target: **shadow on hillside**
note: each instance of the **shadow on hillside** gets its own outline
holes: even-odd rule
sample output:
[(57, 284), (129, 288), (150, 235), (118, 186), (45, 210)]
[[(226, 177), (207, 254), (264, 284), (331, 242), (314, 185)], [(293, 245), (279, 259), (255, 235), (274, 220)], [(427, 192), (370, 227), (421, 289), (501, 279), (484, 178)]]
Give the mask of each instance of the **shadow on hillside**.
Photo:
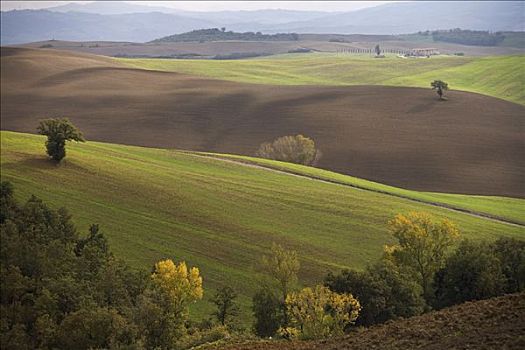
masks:
[(32, 172), (57, 170), (61, 169), (65, 169), (83, 172), (87, 173), (89, 170), (79, 165), (72, 160), (65, 159), (60, 163), (58, 164), (48, 158), (44, 156), (33, 156), (26, 158), (22, 159), (18, 159), (1, 164), (4, 170), (13, 169), (19, 169), (23, 168), (30, 169)]

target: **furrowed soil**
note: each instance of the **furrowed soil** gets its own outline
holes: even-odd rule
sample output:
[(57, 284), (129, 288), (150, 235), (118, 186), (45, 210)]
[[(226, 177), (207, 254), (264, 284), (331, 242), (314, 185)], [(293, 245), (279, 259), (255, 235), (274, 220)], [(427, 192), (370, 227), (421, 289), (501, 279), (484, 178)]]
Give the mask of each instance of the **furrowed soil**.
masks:
[(301, 134), (314, 138), (323, 155), (318, 167), (400, 187), (425, 191), (525, 197), (525, 159), (522, 155), (525, 144), (525, 106), (482, 95), (450, 90), (447, 101), (439, 101), (430, 89), (376, 86), (279, 86), (247, 84), (202, 78), (177, 73), (150, 71), (125, 67), (109, 58), (54, 50), (2, 48), (1, 69), (1, 129), (34, 133), (39, 119), (57, 116), (68, 116), (85, 134), (87, 139), (134, 145), (239, 154), (253, 155), (260, 144), (284, 135)]
[(264, 342), (204, 348), (209, 349), (217, 348), (232, 350), (270, 350), (274, 349), (293, 350), (327, 349), (350, 350), (358, 350), (381, 349), (388, 350), (423, 349), (427, 350), (456, 349), (474, 349), (479, 350), (498, 349), (525, 349), (525, 294), (521, 293), (499, 297), (483, 301), (469, 302), (443, 310), (426, 314), (421, 316), (389, 322), (383, 325), (376, 326), (366, 329), (357, 330), (343, 338), (314, 342), (292, 342), (286, 341)]

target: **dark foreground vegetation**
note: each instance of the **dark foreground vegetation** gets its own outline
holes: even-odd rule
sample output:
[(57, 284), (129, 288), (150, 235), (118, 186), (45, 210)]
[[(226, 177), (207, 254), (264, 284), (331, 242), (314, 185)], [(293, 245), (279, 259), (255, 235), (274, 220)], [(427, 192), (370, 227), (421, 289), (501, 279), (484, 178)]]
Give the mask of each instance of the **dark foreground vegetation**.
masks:
[(66, 209), (53, 210), (36, 197), (32, 197), (22, 205), (15, 202), (11, 184), (2, 181), (0, 203), (1, 242), (0, 259), (1, 292), (0, 349), (168, 349), (189, 347), (218, 334), (221, 338), (225, 330), (219, 327), (209, 331), (204, 335), (188, 322), (188, 305), (202, 296), (202, 279), (197, 268), (188, 269), (184, 262), (176, 265), (170, 260), (159, 261), (153, 268), (151, 273), (133, 270), (114, 257), (103, 234), (97, 225), (92, 225), (86, 237), (78, 233)]
[[(349, 333), (348, 339), (354, 339), (355, 325), (368, 326), (399, 318), (412, 316), (469, 300), (482, 299), (523, 290), (525, 283), (525, 242), (503, 238), (493, 242), (477, 242), (461, 241), (458, 247), (459, 230), (448, 220), (437, 221), (423, 212), (398, 215), (389, 222), (389, 230), (398, 243), (386, 248), (383, 257), (364, 271), (347, 270), (327, 276), (324, 284), (300, 289), (297, 276), (300, 268), (300, 255), (275, 243), (262, 258), (259, 268), (263, 275), (260, 289), (253, 297), (252, 309), (255, 321), (251, 332), (235, 322), (239, 309), (236, 301), (237, 293), (230, 287), (219, 288), (212, 300), (217, 310), (208, 318), (196, 323), (189, 320), (189, 305), (203, 297), (202, 276), (197, 268), (188, 268), (184, 262), (176, 264), (168, 259), (157, 262), (150, 271), (134, 271), (114, 257), (98, 225), (92, 225), (86, 237), (77, 231), (66, 209), (53, 210), (34, 196), (23, 205), (14, 201), (12, 185), (3, 181), (0, 192), (1, 224), (0, 276), (1, 280), (1, 349), (87, 349), (91, 348), (132, 349), (182, 349), (217, 341), (221, 344), (238, 340), (255, 339), (254, 335), (293, 340), (312, 340), (336, 337)], [(481, 320), (472, 317), (469, 327), (474, 328)]]
[(195, 30), (185, 33), (168, 36), (151, 41), (152, 43), (175, 42), (201, 42), (218, 41), (231, 40), (254, 41), (295, 41), (299, 40), (299, 35), (295, 33), (262, 34), (261, 32), (238, 32), (228, 31), (224, 28), (212, 28), (210, 29), (203, 29)]

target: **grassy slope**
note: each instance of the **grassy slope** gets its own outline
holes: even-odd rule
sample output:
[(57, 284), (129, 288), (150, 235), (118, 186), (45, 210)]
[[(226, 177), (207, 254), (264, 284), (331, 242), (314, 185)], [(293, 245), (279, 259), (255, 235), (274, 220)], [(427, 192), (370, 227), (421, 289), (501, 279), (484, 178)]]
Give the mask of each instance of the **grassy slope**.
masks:
[[(1, 154), (2, 180), (13, 181), (20, 201), (32, 194), (37, 195), (55, 207), (64, 206), (70, 209), (79, 228), (85, 233), (90, 223), (100, 223), (109, 240), (115, 254), (137, 267), (149, 268), (156, 260), (167, 257), (188, 262), (201, 268), (209, 298), (213, 289), (222, 284), (234, 285), (240, 292), (245, 321), (249, 320), (249, 298), (259, 284), (255, 268), (257, 261), (274, 240), (298, 251), (302, 262), (301, 280), (305, 283), (318, 282), (328, 270), (336, 271), (344, 267), (361, 268), (378, 257), (384, 244), (391, 241), (384, 223), (396, 213), (414, 210), (425, 210), (441, 217), (448, 217), (457, 223), (465, 237), (490, 239), (502, 235), (523, 238), (525, 233), (523, 228), (493, 222), (384, 195), (257, 169), (181, 152), (90, 142), (86, 144), (72, 144), (68, 150), (68, 157), (63, 165), (56, 167), (43, 157), (44, 137), (1, 131)], [(195, 307), (195, 317), (203, 317), (210, 313), (210, 303), (202, 302)]]
[(148, 69), (180, 72), (242, 82), (285, 85), (383, 85), (428, 87), (431, 80), (438, 79), (447, 81), (452, 89), (462, 90), (480, 93), (504, 99), (525, 105), (525, 94), (523, 86), (525, 79), (525, 55), (475, 58), (471, 57), (433, 57), (429, 59), (403, 59), (391, 56), (381, 59), (372, 59), (369, 55), (317, 54), (292, 54), (245, 60), (179, 60), (157, 59), (118, 59), (119, 61), (134, 67)]
[(224, 154), (219, 155), (211, 153), (201, 153), (205, 155), (230, 159), (294, 173), (296, 174), (349, 185), (374, 191), (383, 192), (416, 200), (445, 205), (450, 207), (488, 215), (513, 221), (525, 224), (525, 200), (507, 197), (466, 195), (442, 193), (424, 192), (403, 189), (359, 178), (337, 173), (322, 169), (295, 164), (271, 160), (238, 155)]

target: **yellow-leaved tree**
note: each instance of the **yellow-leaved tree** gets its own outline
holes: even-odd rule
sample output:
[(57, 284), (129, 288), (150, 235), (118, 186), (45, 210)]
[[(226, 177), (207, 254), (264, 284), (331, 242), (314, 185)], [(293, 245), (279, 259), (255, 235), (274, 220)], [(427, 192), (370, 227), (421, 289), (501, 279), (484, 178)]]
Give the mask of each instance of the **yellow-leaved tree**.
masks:
[(151, 277), (151, 284), (145, 291), (138, 301), (136, 317), (140, 332), (144, 335), (144, 347), (148, 349), (173, 349), (180, 348), (187, 331), (185, 324), (189, 315), (189, 305), (203, 297), (202, 279), (198, 268), (194, 267), (189, 270), (185, 262), (180, 262), (177, 266), (171, 259), (156, 262)]
[(155, 264), (154, 272), (152, 274), (152, 279), (155, 286), (163, 293), (176, 316), (185, 319), (188, 313), (187, 309), (190, 304), (202, 298), (203, 296), (202, 280), (197, 267), (192, 267), (189, 271), (185, 262), (180, 262), (177, 266), (172, 260), (169, 259), (160, 261)]
[(286, 299), (286, 305), (290, 319), (291, 327), (283, 328), (279, 330), (280, 334), (286, 337), (297, 335), (303, 339), (316, 339), (342, 335), (346, 326), (354, 323), (357, 318), (361, 308), (359, 302), (350, 294), (340, 294), (333, 292), (328, 288), (318, 284), (315, 288), (305, 288), (298, 292), (293, 292), (288, 295)]
[(389, 229), (391, 233), (397, 240), (397, 244), (385, 247), (385, 257), (393, 262), (400, 267), (409, 269), (418, 279), (421, 285), (423, 292), (423, 296), (428, 302), (432, 297), (432, 281), (437, 270), (443, 266), (448, 249), (453, 245), (455, 240), (459, 237), (459, 232), (455, 224), (447, 219), (444, 219), (438, 222), (431, 215), (421, 212), (411, 212), (405, 215), (399, 214), (389, 221)]

